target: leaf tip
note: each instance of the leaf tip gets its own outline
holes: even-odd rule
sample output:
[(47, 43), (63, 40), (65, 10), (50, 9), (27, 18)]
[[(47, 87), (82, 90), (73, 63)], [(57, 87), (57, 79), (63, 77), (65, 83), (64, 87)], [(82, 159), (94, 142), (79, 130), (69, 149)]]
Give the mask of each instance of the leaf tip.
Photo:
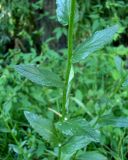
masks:
[(28, 111), (24, 111), (24, 114), (26, 118), (29, 116), (30, 112)]

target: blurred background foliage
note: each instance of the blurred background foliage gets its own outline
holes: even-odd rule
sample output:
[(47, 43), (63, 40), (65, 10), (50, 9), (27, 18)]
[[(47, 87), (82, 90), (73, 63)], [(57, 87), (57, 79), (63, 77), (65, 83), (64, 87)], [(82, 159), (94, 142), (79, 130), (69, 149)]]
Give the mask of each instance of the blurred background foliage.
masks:
[[(45, 155), (46, 146), (48, 147), (40, 138), (29, 126), (24, 117), (23, 110), (29, 110), (49, 117), (54, 119), (54, 114), (50, 112), (50, 108), (60, 110), (62, 94), (59, 89), (54, 90), (37, 86), (19, 75), (13, 70), (13, 66), (20, 63), (33, 63), (47, 67), (59, 74), (63, 78), (65, 72), (67, 51), (66, 47), (67, 45), (67, 29), (58, 24), (55, 10), (56, 6), (55, 1), (51, 0), (1, 0), (0, 3), (0, 113), (0, 159), (5, 160), (24, 159), (17, 156), (21, 154), (26, 160), (31, 159), (44, 159)], [(89, 120), (95, 120), (95, 117), (111, 112), (116, 116), (128, 115), (128, 92), (127, 81), (124, 83), (127, 78), (128, 60), (128, 4), (127, 0), (78, 0), (79, 14), (79, 22), (75, 27), (75, 39), (74, 46), (78, 43), (92, 35), (93, 32), (114, 24), (119, 24), (119, 31), (115, 36), (111, 45), (109, 45), (99, 52), (95, 53), (83, 62), (75, 66), (75, 70), (76, 78), (74, 79), (73, 88), (71, 92), (70, 111), (72, 117), (78, 116), (82, 116)], [(128, 156), (128, 140), (127, 129), (113, 129), (110, 127), (102, 130), (102, 145), (90, 145), (87, 149), (92, 150), (96, 148), (106, 154), (109, 160), (127, 160)], [(22, 145), (23, 151), (19, 150)], [(49, 159), (51, 158), (49, 153)]]

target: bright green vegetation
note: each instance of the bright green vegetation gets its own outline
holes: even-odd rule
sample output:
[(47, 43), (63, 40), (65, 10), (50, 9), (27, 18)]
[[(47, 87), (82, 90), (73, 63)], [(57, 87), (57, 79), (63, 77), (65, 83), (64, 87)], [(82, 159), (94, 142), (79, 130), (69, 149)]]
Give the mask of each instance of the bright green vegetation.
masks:
[[(24, 0), (20, 2), (16, 0), (6, 2), (2, 0), (0, 3), (1, 19), (0, 17), (1, 24), (0, 31), (1, 36), (0, 47), (0, 68), (1, 66), (0, 75), (0, 106), (0, 159), (3, 160), (94, 160), (127, 160), (128, 155), (127, 148), (128, 142), (127, 138), (128, 118), (128, 90), (127, 67), (127, 56), (128, 50), (126, 46), (127, 44), (125, 37), (127, 37), (127, 22), (121, 19), (126, 14), (128, 5), (125, 1), (114, 2), (109, 0), (105, 2), (97, 1), (94, 3), (86, 1), (76, 0), (56, 0), (56, 14), (50, 15), (50, 10), (55, 11), (55, 8), (48, 10), (46, 6), (47, 2), (40, 0), (36, 2)], [(54, 35), (48, 36), (52, 22), (59, 26), (54, 28)], [(39, 23), (42, 23), (42, 27), (39, 27)], [(49, 2), (51, 6), (54, 4)], [(45, 19), (49, 18), (49, 22)], [(44, 20), (43, 24), (40, 20)]]

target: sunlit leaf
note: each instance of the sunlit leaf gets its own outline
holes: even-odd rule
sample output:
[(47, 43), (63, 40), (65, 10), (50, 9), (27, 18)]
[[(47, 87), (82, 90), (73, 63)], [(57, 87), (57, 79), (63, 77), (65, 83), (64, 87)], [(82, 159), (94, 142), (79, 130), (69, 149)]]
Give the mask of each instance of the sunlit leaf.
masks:
[(92, 53), (101, 48), (106, 44), (111, 41), (114, 35), (118, 30), (118, 25), (113, 25), (115, 26), (109, 27), (106, 29), (99, 31), (98, 31), (91, 37), (87, 40), (78, 45), (74, 51), (73, 56), (73, 60), (74, 64), (76, 62), (78, 62), (84, 59)]
[(118, 127), (128, 127), (128, 117), (116, 117), (112, 115), (104, 115), (106, 116), (102, 116), (99, 120), (99, 122), (100, 126), (104, 126), (108, 125)]
[(58, 76), (54, 73), (46, 69), (41, 69), (37, 67), (34, 65), (25, 65), (21, 64), (23, 65), (16, 65), (15, 70), (16, 68), (16, 71), (27, 78), (33, 82), (43, 86), (48, 86), (59, 87), (63, 87), (63, 84)]
[(91, 152), (87, 152), (80, 154), (77, 158), (77, 160), (107, 160), (107, 158), (103, 155), (100, 153), (96, 151), (89, 151)]
[(80, 118), (78, 119), (74, 119), (62, 122), (58, 122), (56, 125), (56, 128), (63, 134), (67, 136), (85, 136), (89, 138), (93, 141), (98, 142), (100, 138), (100, 135), (99, 131), (98, 131), (90, 126), (88, 122), (84, 119)]
[(115, 57), (115, 62), (117, 70), (120, 72), (122, 72), (122, 59), (118, 56)]
[(41, 136), (44, 137), (42, 138), (49, 142), (53, 142), (52, 141), (54, 138), (53, 127), (52, 123), (49, 119), (43, 118), (40, 116), (39, 116), (36, 114), (26, 111), (24, 113), (26, 118), (30, 124), (33, 129)]
[(81, 149), (87, 146), (91, 141), (91, 139), (85, 136), (74, 136), (66, 143), (68, 144), (65, 144), (62, 148), (62, 152), (68, 154), (72, 156), (72, 154), (76, 152), (76, 151)]
[[(71, 5), (71, 1), (69, 0), (56, 0), (57, 8), (56, 13), (57, 11), (57, 17), (59, 22), (64, 25), (68, 25), (69, 21), (70, 11)], [(78, 13), (78, 8), (76, 4), (75, 18), (75, 22), (78, 21), (79, 16)]]
[(72, 154), (69, 153), (69, 154), (61, 152), (61, 160), (70, 160), (70, 159), (72, 155)]
[(15, 153), (20, 154), (21, 154), (21, 152), (18, 146), (13, 144), (9, 144), (10, 151), (12, 149)]

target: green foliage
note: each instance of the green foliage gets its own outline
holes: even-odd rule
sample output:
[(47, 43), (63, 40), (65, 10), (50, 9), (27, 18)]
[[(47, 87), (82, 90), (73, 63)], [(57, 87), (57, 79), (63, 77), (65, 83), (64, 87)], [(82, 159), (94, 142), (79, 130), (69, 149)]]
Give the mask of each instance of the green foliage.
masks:
[[(69, 0), (58, 0), (56, 1), (57, 5), (57, 11), (56, 9), (57, 14), (57, 17), (59, 22), (64, 25), (68, 25), (69, 23), (70, 12), (71, 6), (71, 1)], [(75, 22), (77, 22), (79, 18), (78, 9), (76, 5), (75, 14)]]
[(107, 43), (111, 41), (113, 36), (118, 30), (118, 26), (116, 25), (111, 27), (110, 27), (106, 29), (99, 31), (96, 32), (90, 39), (85, 42), (83, 42), (79, 45), (78, 45), (74, 51), (73, 60), (74, 63), (84, 59), (92, 53), (101, 48)]
[[(84, 1), (78, 0), (75, 7), (71, 7), (70, 1), (57, 1), (57, 18), (55, 15), (55, 2), (42, 0), (34, 1), (23, 0), (19, 2), (18, 0), (6, 1), (2, 0), (0, 3), (0, 36), (1, 34), (0, 43), (0, 109), (0, 159), (15, 160), (30, 160), (34, 159), (49, 160), (84, 160), (88, 159), (103, 160), (127, 160), (127, 147), (128, 143), (127, 138), (128, 115), (127, 98), (127, 87), (128, 83), (127, 78), (127, 55), (128, 51), (127, 46), (127, 4), (126, 0), (116, 1), (109, 0), (105, 1)], [(71, 9), (75, 11), (74, 26), (71, 14)], [(112, 44), (104, 47), (103, 46), (113, 39)], [(56, 18), (64, 25), (62, 26), (56, 23)], [(65, 26), (69, 23), (70, 35)], [(74, 64), (71, 62), (77, 62), (83, 59), (85, 60), (78, 64)], [(91, 54), (101, 48), (104, 48), (96, 53), (98, 54)], [(68, 38), (68, 48), (65, 42)], [(14, 67), (21, 75), (14, 71)], [(29, 81), (31, 81), (40, 85), (35, 85)], [(80, 53), (76, 52), (79, 47)], [(86, 37), (91, 37), (85, 41)], [(65, 92), (66, 97), (62, 96)], [(69, 66), (65, 63), (68, 61)], [(112, 26), (104, 29), (107, 26)], [(120, 24), (118, 26), (113, 24)]]
[(128, 127), (128, 118), (126, 117), (115, 117), (111, 115), (104, 115), (106, 116), (102, 116), (99, 120), (100, 125), (103, 126), (109, 125), (117, 127)]
[(95, 160), (107, 160), (107, 158), (101, 154), (95, 151), (91, 151), (93, 152), (89, 152), (83, 153), (76, 158), (79, 160), (90, 160), (88, 159)]
[(68, 109), (69, 103), (69, 99), (70, 95), (69, 97), (70, 92), (71, 84), (74, 77), (74, 70), (72, 65), (71, 68), (68, 81), (68, 86), (66, 94), (67, 101), (66, 102), (66, 108), (68, 111), (69, 107)]
[(16, 69), (19, 73), (27, 78), (33, 82), (34, 82), (40, 85), (45, 86), (63, 87), (63, 84), (60, 79), (56, 74), (52, 72), (47, 70), (48, 69), (42, 69), (38, 68), (33, 65), (18, 65), (15, 67)]
[(69, 142), (65, 144), (62, 148), (62, 153), (68, 154), (70, 157), (77, 151), (87, 146), (91, 141), (91, 139), (86, 136), (73, 136), (69, 141)]
[[(72, 136), (70, 140), (63, 146), (59, 152), (58, 157), (60, 160), (61, 158), (61, 154), (65, 153), (69, 155), (69, 157), (73, 155), (76, 151), (86, 146), (92, 141), (96, 142), (98, 141), (99, 143), (99, 134), (90, 126), (89, 125), (87, 121), (83, 119), (76, 119), (64, 122), (59, 122), (56, 124), (56, 128), (63, 134), (70, 136)], [(68, 45), (68, 63), (66, 75), (66, 81), (65, 86), (63, 90), (63, 102), (62, 117), (64, 120), (65, 112), (67, 109), (67, 104), (69, 100), (69, 95), (71, 84), (72, 78), (73, 80), (74, 74), (73, 67), (71, 66), (72, 58), (72, 53), (73, 45), (72, 47), (73, 40), (74, 18), (75, 16), (76, 18), (75, 12), (76, 4), (75, 6), (75, 1), (72, 0), (71, 2), (67, 1), (63, 3), (61, 2), (63, 1), (57, 1), (57, 13), (59, 21), (63, 23), (64, 24), (68, 24), (65, 22), (69, 22)], [(74, 55), (78, 58), (74, 58), (78, 61), (85, 58), (86, 57), (91, 53), (100, 48), (105, 44), (110, 41), (117, 30), (118, 29), (117, 25), (109, 28), (95, 33), (92, 39), (87, 42), (87, 43), (83, 45), (83, 43), (78, 47), (76, 53), (79, 55)], [(60, 87), (62, 86), (60, 81), (58, 77), (51, 72), (45, 70), (41, 70), (37, 68), (32, 65), (18, 65), (17, 67), (16, 65), (16, 70), (21, 74), (25, 76), (25, 77), (38, 84), (49, 86), (55, 86)], [(43, 119), (34, 114), (29, 112), (25, 112), (25, 115), (30, 124), (35, 130), (37, 132), (47, 141), (52, 143), (54, 133), (51, 124), (47, 119)]]
[(90, 126), (88, 122), (84, 119), (83, 119), (79, 118), (81, 119), (75, 119), (63, 122), (59, 122), (56, 124), (56, 128), (65, 135), (68, 136), (83, 136), (87, 137), (86, 136), (92, 140), (93, 141), (98, 142), (99, 140), (100, 135), (99, 134), (97, 131), (98, 130), (96, 130)]
[(57, 5), (57, 13), (58, 21), (63, 24), (66, 25), (68, 24), (69, 20), (70, 5), (70, 1), (68, 0), (62, 0), (60, 1), (58, 0), (56, 1)]
[(115, 62), (117, 69), (121, 74), (123, 70), (122, 65), (122, 59), (118, 56), (115, 57)]
[(49, 143), (54, 141), (55, 140), (55, 136), (53, 132), (53, 127), (52, 123), (49, 119), (43, 118), (42, 117), (30, 112), (26, 111), (24, 113), (26, 118), (29, 122), (33, 129), (38, 133), (48, 142), (49, 142)]

